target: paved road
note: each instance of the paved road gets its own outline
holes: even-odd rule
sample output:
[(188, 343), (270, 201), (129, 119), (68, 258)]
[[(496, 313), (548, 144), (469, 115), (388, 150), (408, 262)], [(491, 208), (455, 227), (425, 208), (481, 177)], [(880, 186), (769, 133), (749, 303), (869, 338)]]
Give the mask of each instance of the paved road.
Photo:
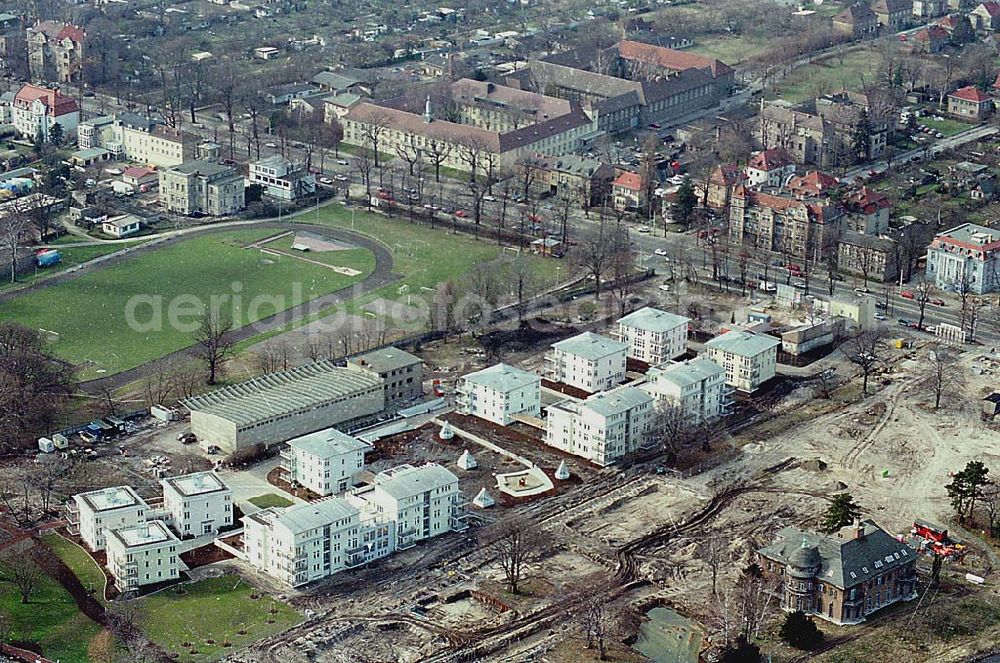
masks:
[[(144, 252), (164, 247), (194, 236), (223, 232), (235, 226), (256, 229), (295, 230), (307, 230), (333, 240), (352, 244), (369, 250), (375, 255), (375, 267), (372, 273), (359, 283), (295, 306), (286, 310), (230, 332), (226, 338), (234, 342), (242, 341), (255, 335), (291, 324), (318, 311), (346, 301), (398, 280), (399, 275), (392, 273), (393, 259), (390, 249), (379, 241), (359, 233), (301, 222), (254, 221), (217, 224), (179, 232), (133, 249), (116, 253), (102, 261), (91, 261), (75, 272), (65, 272), (44, 281), (34, 283), (26, 288), (0, 296), (0, 303), (6, 300), (32, 290), (72, 280), (95, 269), (111, 267)], [(109, 387), (115, 389), (165, 370), (171, 366), (191, 358), (187, 349), (174, 352), (154, 361), (113, 375), (85, 381), (80, 386), (87, 392), (98, 393)]]
[[(974, 127), (954, 135), (899, 154), (893, 160), (893, 164), (901, 164), (911, 161), (921, 160), (926, 156), (934, 156), (944, 151), (949, 150), (1000, 132), (1000, 128), (992, 125), (983, 125)], [(875, 163), (859, 167), (846, 171), (842, 181), (849, 181), (858, 177), (865, 176), (871, 171), (882, 172), (888, 170), (888, 164), (884, 160)]]

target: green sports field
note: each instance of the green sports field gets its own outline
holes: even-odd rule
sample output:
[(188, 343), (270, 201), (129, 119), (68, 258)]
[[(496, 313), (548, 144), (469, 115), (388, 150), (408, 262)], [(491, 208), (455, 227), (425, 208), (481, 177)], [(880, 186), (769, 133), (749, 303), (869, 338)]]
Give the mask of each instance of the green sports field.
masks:
[(241, 327), (297, 304), (333, 292), (363, 279), (374, 267), (374, 258), (365, 248), (337, 251), (337, 264), (362, 271), (362, 276), (348, 277), (323, 266), (243, 247), (275, 233), (267, 230), (242, 230), (194, 238), (138, 255), (116, 266), (103, 268), (72, 280), (25, 294), (0, 305), (0, 319), (12, 319), (46, 333), (56, 354), (79, 366), (80, 378), (90, 378), (125, 370), (192, 345), (192, 331), (169, 324), (171, 317), (196, 329), (199, 308), (209, 304), (213, 296)]

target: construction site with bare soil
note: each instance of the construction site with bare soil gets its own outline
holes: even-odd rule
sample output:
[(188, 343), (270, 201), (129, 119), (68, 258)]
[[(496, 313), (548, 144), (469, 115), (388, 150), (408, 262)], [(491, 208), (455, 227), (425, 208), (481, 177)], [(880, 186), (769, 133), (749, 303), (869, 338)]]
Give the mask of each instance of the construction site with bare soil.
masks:
[[(775, 598), (762, 602), (752, 636), (773, 661), (884, 661), (887, 641), (895, 654), (939, 661), (962, 661), (991, 650), (1000, 637), (1000, 605), (996, 591), (997, 542), (959, 524), (945, 485), (972, 458), (997, 469), (998, 427), (983, 414), (982, 399), (994, 390), (1000, 356), (980, 347), (956, 352), (946, 389), (936, 405), (930, 370), (935, 345), (913, 338), (886, 345), (880, 369), (869, 376), (866, 396), (857, 366), (835, 351), (804, 377), (779, 376), (769, 388), (739, 404), (744, 413), (705, 448), (687, 448), (673, 466), (685, 467), (685, 456), (698, 457), (685, 471), (664, 466), (658, 454), (603, 469), (545, 446), (530, 426), (497, 427), (450, 414), (402, 436), (378, 441), (379, 463), (436, 461), (453, 467), (464, 449), (475, 455), (477, 468), (457, 470), (464, 494), (471, 496), (486, 488), (496, 499), (490, 509), (475, 510), (472, 528), (285, 596), (294, 606), (309, 611), (306, 623), (228, 659), (233, 662), (288, 661), (683, 661), (711, 660), (738, 623), (744, 570), (784, 527), (816, 530), (835, 496), (850, 493), (861, 512), (898, 540), (909, 540), (916, 521), (938, 523), (961, 543), (962, 556), (947, 559), (938, 579), (932, 579), (932, 557), (919, 557), (917, 590), (911, 600), (893, 604), (853, 626), (818, 623), (825, 636), (822, 646), (806, 652), (785, 645), (777, 632), (783, 614)], [(497, 494), (497, 475), (516, 471), (520, 465), (538, 467), (552, 487), (521, 499)], [(453, 343), (425, 347), (429, 365), (453, 364), (464, 352)], [(513, 521), (523, 528), (518, 552), (490, 538), (490, 531)], [(474, 354), (460, 361), (462, 372), (486, 364)], [(569, 478), (556, 477), (558, 467), (569, 471)], [(455, 432), (442, 440), (442, 426)]]

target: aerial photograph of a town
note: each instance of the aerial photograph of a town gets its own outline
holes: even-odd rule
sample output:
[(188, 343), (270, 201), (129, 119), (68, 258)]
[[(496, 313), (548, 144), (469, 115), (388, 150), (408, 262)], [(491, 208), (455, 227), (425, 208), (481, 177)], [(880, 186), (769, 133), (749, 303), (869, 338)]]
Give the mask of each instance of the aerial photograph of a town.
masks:
[(1000, 663), (1000, 0), (0, 0), (0, 663)]

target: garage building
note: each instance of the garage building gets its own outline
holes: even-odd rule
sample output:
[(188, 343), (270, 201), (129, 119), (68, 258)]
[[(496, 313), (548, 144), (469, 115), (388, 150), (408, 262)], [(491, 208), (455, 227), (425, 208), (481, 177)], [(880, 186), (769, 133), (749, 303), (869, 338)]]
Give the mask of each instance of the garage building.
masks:
[(225, 454), (260, 443), (272, 445), (318, 430), (380, 413), (384, 408), (383, 380), (374, 374), (340, 367), (331, 361), (322, 361), (263, 376), (184, 400), (182, 404), (190, 410), (192, 431), (204, 447), (215, 445)]

